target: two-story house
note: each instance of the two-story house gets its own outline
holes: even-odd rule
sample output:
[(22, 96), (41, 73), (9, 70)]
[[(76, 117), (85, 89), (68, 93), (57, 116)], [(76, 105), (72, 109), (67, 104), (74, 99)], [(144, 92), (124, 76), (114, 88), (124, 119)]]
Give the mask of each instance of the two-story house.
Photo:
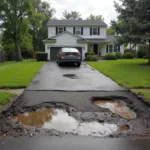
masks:
[(116, 39), (114, 35), (108, 35), (106, 34), (107, 24), (100, 20), (50, 20), (48, 24), (48, 38), (44, 40), (43, 40), (45, 44), (45, 50), (48, 54), (48, 59), (53, 61), (56, 60), (56, 57), (61, 47), (74, 47), (78, 49), (81, 52), (83, 61), (85, 58), (85, 53), (88, 52), (94, 52), (96, 56), (97, 55), (104, 56), (108, 53), (114, 53), (119, 52), (123, 53), (125, 48), (121, 45), (115, 45), (115, 43)]

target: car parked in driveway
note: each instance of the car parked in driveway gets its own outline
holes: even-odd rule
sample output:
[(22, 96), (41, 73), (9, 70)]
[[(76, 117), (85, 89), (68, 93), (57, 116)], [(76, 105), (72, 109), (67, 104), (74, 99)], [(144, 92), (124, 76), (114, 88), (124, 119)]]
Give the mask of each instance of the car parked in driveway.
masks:
[(61, 48), (58, 54), (57, 55), (57, 62), (60, 67), (62, 64), (71, 63), (73, 63), (77, 65), (78, 66), (82, 65), (81, 64), (82, 58), (81, 54), (78, 49), (74, 48)]

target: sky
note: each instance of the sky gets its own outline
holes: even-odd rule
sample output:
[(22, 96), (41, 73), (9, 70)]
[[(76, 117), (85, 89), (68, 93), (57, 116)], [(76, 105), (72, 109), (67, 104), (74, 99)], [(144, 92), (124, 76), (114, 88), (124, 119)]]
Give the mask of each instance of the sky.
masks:
[[(56, 10), (55, 16), (57, 19), (61, 19), (62, 17), (62, 12), (63, 14), (64, 10), (71, 11), (76, 11), (80, 12), (81, 15), (83, 19), (87, 18), (90, 14), (97, 15), (102, 15), (104, 17), (104, 21), (109, 25), (111, 21), (117, 18), (117, 12), (115, 11), (114, 4), (114, 0), (43, 0), (43, 1), (47, 1), (51, 3), (51, 6), (55, 8)], [(117, 2), (119, 2), (119, 0), (115, 0)]]

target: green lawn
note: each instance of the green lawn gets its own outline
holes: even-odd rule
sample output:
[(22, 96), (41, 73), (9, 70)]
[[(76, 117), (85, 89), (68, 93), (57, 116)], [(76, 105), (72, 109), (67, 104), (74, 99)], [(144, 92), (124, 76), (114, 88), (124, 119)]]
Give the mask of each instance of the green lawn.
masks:
[(12, 62), (0, 63), (0, 88), (23, 88), (27, 87), (32, 80), (33, 78), (45, 62), (38, 62), (35, 60), (24, 60), (26, 61), (18, 62)]
[(11, 99), (14, 95), (15, 97), (15, 94), (6, 92), (0, 92), (0, 105), (4, 105), (8, 103)]
[(142, 65), (148, 62), (147, 60), (143, 59), (134, 59), (126, 60), (122, 59), (122, 60), (111, 61), (97, 62), (88, 62), (89, 66), (90, 65), (99, 71), (113, 79), (115, 81), (122, 86), (126, 87), (127, 88), (150, 88), (150, 66)]
[(137, 89), (133, 91), (135, 91), (138, 95), (140, 95), (144, 96), (146, 100), (150, 101), (150, 90), (142, 89), (138, 89), (140, 90)]

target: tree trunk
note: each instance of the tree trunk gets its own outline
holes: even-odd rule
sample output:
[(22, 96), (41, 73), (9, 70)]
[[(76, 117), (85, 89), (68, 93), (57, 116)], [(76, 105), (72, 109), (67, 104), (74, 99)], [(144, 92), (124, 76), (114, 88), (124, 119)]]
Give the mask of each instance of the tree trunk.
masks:
[(150, 66), (150, 39), (149, 41), (149, 49), (148, 60), (149, 58), (148, 63)]
[(22, 57), (20, 48), (19, 43), (17, 39), (15, 39), (15, 43), (16, 53), (16, 61), (22, 61)]

